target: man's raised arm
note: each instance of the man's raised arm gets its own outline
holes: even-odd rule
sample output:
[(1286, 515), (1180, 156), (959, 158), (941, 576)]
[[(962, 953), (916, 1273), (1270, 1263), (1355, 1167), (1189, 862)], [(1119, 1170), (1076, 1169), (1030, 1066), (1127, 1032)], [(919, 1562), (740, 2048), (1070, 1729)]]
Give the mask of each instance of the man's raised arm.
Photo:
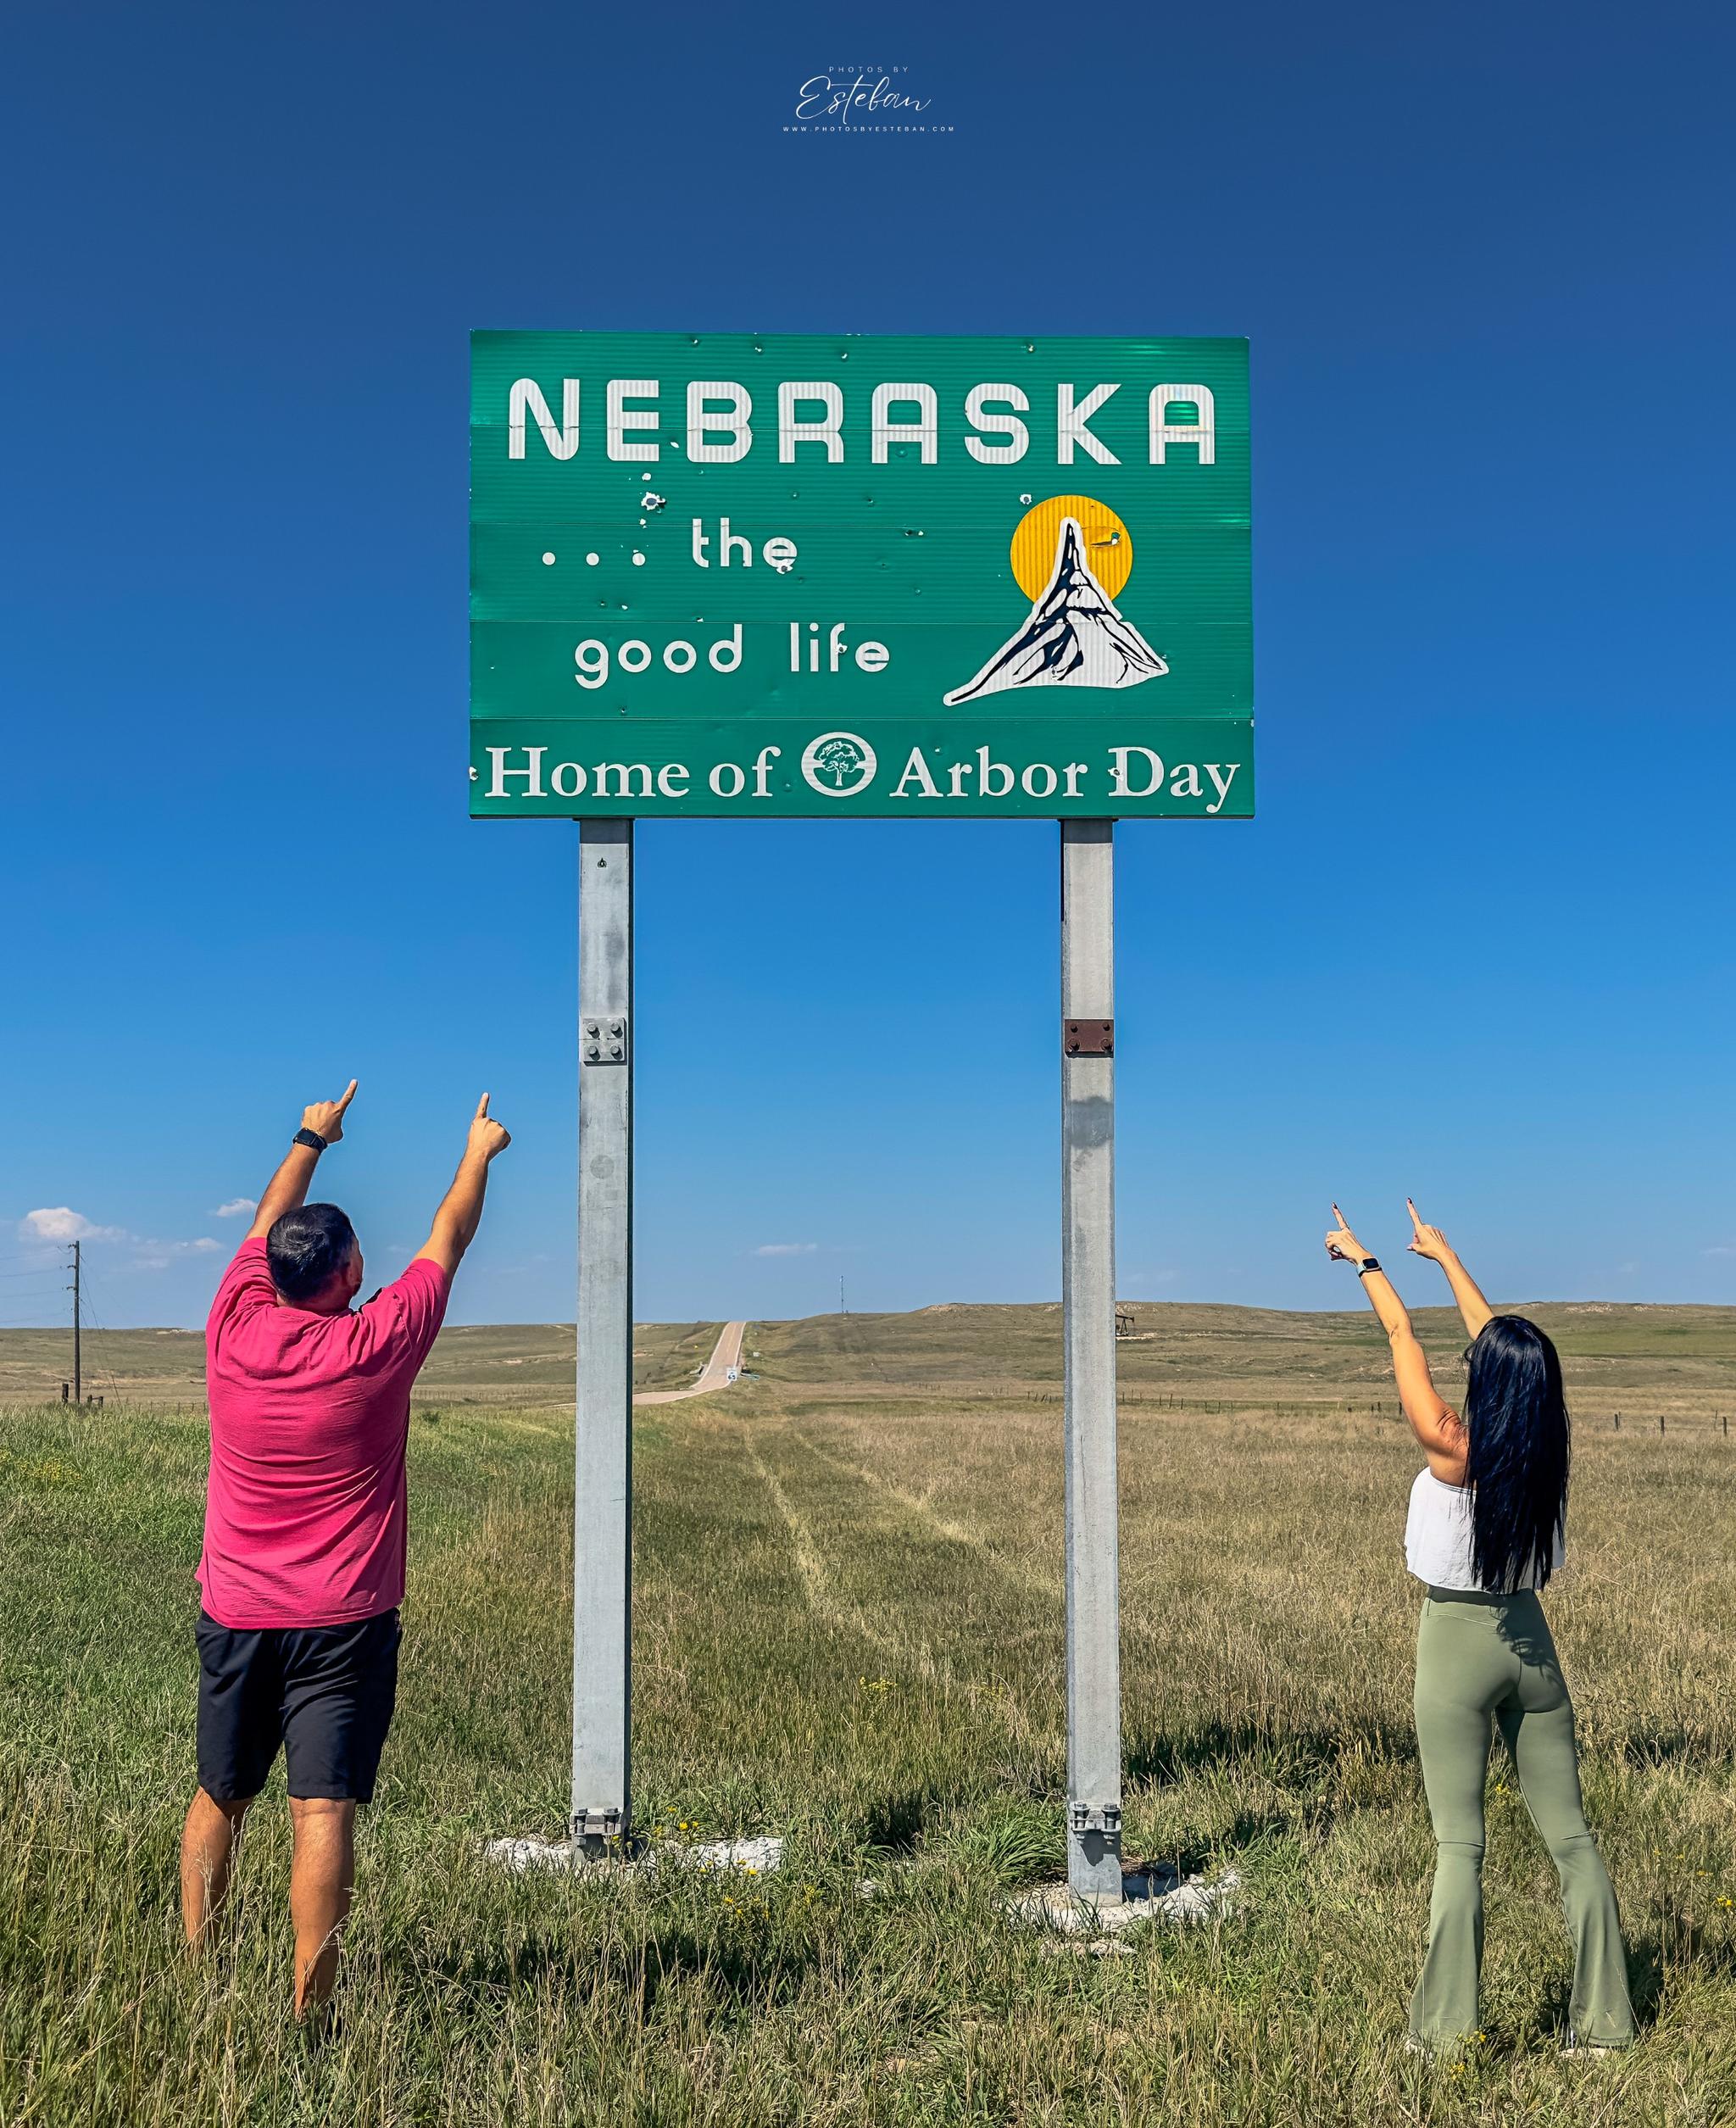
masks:
[(489, 1095), (485, 1092), (470, 1123), (465, 1151), (453, 1181), (437, 1211), (428, 1240), (417, 1253), (417, 1258), (436, 1262), (450, 1277), (476, 1235), (480, 1224), (490, 1162), (511, 1143), (508, 1131), (487, 1115)]
[(273, 1176), (259, 1201), (247, 1239), (265, 1238), (275, 1222), (286, 1212), (298, 1208), (305, 1200), (321, 1150), (342, 1138), (343, 1117), (358, 1089), (353, 1078), (338, 1100), (315, 1103), (303, 1109), (301, 1131), (324, 1142), (315, 1145), (299, 1135)]

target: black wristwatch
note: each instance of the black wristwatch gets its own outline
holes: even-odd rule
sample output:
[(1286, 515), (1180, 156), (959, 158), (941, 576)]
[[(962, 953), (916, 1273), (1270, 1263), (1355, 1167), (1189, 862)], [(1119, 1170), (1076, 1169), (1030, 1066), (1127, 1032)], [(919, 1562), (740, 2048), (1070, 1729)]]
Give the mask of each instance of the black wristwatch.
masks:
[(321, 1153), (328, 1148), (328, 1140), (309, 1128), (303, 1128), (297, 1131), (292, 1141), (293, 1145), (305, 1146)]
[(1377, 1258), (1372, 1256), (1360, 1259), (1357, 1266), (1357, 1275), (1360, 1278), (1371, 1272), (1379, 1270), (1381, 1267)]

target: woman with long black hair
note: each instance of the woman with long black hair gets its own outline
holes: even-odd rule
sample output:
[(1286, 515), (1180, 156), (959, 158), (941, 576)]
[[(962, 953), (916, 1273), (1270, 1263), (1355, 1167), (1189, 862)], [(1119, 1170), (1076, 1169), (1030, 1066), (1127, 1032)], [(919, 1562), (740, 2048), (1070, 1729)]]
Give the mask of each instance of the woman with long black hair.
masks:
[(1549, 1336), (1522, 1316), (1494, 1313), (1438, 1228), (1423, 1225), (1411, 1204), (1411, 1251), (1441, 1265), (1471, 1337), (1462, 1418), (1440, 1398), (1402, 1301), (1334, 1206), (1328, 1254), (1353, 1264), (1390, 1343), (1401, 1403), (1426, 1458), (1411, 1490), (1405, 1545), (1410, 1572), (1427, 1585), (1417, 1645), (1415, 1715), (1423, 1776), (1438, 1849), (1427, 1958), (1410, 2009), (1412, 2042), (1429, 2052), (1454, 2047), (1477, 2031), (1483, 1939), (1483, 1789), (1494, 1724), (1500, 1724), (1527, 1805), (1556, 1868), (1576, 1961), (1567, 2049), (1604, 2051), (1631, 2044), (1634, 2031), (1616, 1896), (1582, 1808), (1572, 1703), (1538, 1596), (1563, 1559), (1571, 1434), (1558, 1354)]

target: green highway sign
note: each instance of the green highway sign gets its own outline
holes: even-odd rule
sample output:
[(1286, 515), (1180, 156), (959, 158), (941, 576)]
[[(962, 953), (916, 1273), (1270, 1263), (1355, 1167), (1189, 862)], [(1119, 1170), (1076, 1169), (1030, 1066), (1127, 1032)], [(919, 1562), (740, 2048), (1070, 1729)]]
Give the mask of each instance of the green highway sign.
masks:
[(1239, 339), (946, 337), (478, 331), (471, 342), (471, 812), (476, 816), (1249, 816), (1254, 810), (1247, 343)]

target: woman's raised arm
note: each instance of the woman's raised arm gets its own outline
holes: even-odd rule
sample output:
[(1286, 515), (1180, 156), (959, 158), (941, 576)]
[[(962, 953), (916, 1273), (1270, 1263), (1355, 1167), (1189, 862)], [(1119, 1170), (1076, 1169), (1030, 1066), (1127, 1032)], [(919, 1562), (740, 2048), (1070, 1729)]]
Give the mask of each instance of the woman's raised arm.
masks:
[(1405, 1305), (1384, 1272), (1349, 1230), (1336, 1203), (1332, 1208), (1338, 1224), (1325, 1238), (1329, 1256), (1355, 1263), (1367, 1297), (1391, 1344), (1394, 1373), (1403, 1409), (1433, 1474), (1447, 1484), (1464, 1483), (1466, 1457), (1466, 1436), (1461, 1419), (1442, 1400), (1434, 1386), (1426, 1356), (1416, 1336)]
[(1438, 1228), (1426, 1225), (1421, 1221), (1412, 1200), (1407, 1198), (1407, 1206), (1413, 1221), (1414, 1232), (1409, 1250), (1438, 1264), (1446, 1275), (1468, 1334), (1474, 1340), (1491, 1318), (1494, 1311)]

